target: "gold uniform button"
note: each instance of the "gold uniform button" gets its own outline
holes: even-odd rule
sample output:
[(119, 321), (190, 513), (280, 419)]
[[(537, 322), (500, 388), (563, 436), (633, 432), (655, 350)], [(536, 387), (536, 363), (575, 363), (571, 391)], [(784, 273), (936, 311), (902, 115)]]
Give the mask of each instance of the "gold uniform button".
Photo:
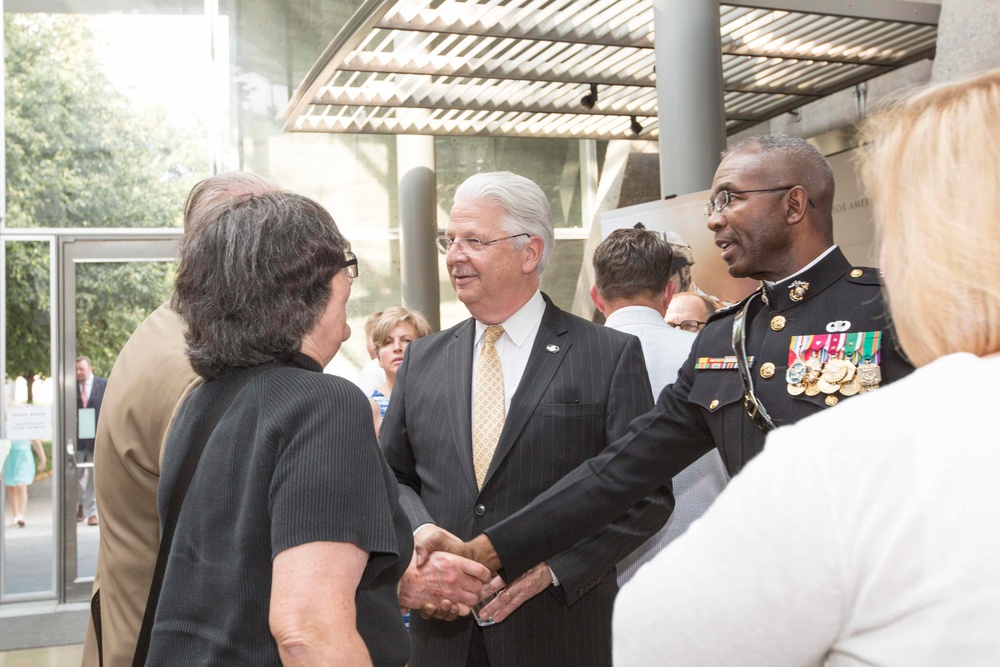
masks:
[(850, 276), (853, 278), (857, 278), (862, 276), (863, 274), (863, 270), (861, 269), (855, 268), (850, 272)]
[(766, 362), (761, 366), (760, 371), (760, 376), (766, 379), (770, 378), (774, 375), (775, 371), (775, 365), (770, 362)]
[(770, 326), (774, 331), (781, 331), (785, 327), (786, 321), (785, 317), (778, 315), (771, 319)]
[(710, 402), (709, 409), (714, 411), (718, 406), (719, 405), (719, 401), (718, 399), (714, 399)]
[(835, 406), (839, 400), (837, 396), (833, 395), (828, 395), (825, 399), (826, 405), (831, 406)]

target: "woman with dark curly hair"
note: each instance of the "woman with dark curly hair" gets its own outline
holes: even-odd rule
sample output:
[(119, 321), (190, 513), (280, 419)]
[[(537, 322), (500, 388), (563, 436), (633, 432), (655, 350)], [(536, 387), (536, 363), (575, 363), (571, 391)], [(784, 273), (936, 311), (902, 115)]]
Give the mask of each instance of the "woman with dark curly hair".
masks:
[[(158, 502), (166, 542), (171, 511), (180, 501), (149, 646), (148, 664), (239, 665), (404, 665), (408, 657), (408, 639), (398, 610), (397, 585), (410, 560), (412, 541), (407, 520), (398, 505), (396, 482), (379, 451), (367, 399), (348, 381), (321, 372), (350, 334), (345, 311), (358, 263), (327, 211), (313, 201), (293, 194), (279, 193), (238, 198), (183, 242), (172, 305), (186, 324), (189, 361), (208, 382), (192, 393), (179, 412), (164, 454)], [(185, 477), (193, 459), (195, 467), (184, 494)], [(199, 460), (195, 453), (199, 439), (205, 443)]]

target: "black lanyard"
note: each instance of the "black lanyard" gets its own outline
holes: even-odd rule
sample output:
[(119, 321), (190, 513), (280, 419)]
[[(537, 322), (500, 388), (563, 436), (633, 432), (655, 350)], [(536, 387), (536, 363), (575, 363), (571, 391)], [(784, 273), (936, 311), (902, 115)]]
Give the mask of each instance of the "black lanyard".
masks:
[(765, 433), (776, 429), (777, 427), (771, 419), (763, 405), (755, 396), (745, 348), (746, 334), (746, 316), (749, 305), (758, 294), (754, 293), (747, 301), (737, 314), (733, 323), (732, 343), (744, 389), (744, 407), (751, 420)]

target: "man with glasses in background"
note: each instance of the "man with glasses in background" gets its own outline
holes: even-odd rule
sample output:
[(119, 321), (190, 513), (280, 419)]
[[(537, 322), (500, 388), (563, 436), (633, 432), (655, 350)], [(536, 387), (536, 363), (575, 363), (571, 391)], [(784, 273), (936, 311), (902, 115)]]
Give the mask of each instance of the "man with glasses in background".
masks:
[[(638, 499), (713, 448), (717, 448), (730, 475), (736, 475), (763, 447), (767, 432), (832, 407), (851, 396), (872, 391), (913, 371), (896, 347), (876, 269), (853, 267), (833, 242), (833, 173), (827, 161), (812, 145), (796, 137), (765, 134), (742, 141), (725, 153), (713, 180), (707, 222), (732, 276), (760, 279), (762, 287), (742, 302), (711, 315), (674, 383), (662, 392), (653, 410), (635, 421), (626, 436), (577, 468), (517, 514), (487, 530), (470, 545), (455, 545), (442, 539), (431, 545), (466, 553), (493, 569), (503, 566), (508, 576), (517, 576), (554, 552), (596, 532)], [(866, 437), (843, 424), (843, 438)]]
[[(441, 333), (417, 340), (408, 346), (380, 432), (382, 446), (400, 484), (400, 501), (409, 514), (417, 546), (436, 535), (469, 539), (521, 508), (562, 476), (624, 434), (629, 421), (652, 407), (652, 395), (638, 338), (591, 323), (561, 310), (540, 291), (541, 275), (555, 243), (548, 197), (535, 183), (509, 172), (475, 174), (458, 187), (446, 234), (439, 241), (454, 289), (473, 317)], [(664, 525), (671, 508), (666, 478), (649, 499), (624, 512), (592, 538), (539, 562), (517, 581), (510, 579), (498, 598), (524, 604), (510, 619), (496, 614), (494, 625), (482, 627), (470, 616), (450, 622), (411, 615), (412, 667), (564, 665), (603, 667), (610, 665), (610, 618), (617, 589), (614, 565)]]
[(681, 292), (673, 295), (665, 314), (665, 322), (672, 328), (693, 333), (699, 332), (705, 325), (709, 317), (715, 312), (716, 308), (712, 301), (707, 297), (695, 292)]

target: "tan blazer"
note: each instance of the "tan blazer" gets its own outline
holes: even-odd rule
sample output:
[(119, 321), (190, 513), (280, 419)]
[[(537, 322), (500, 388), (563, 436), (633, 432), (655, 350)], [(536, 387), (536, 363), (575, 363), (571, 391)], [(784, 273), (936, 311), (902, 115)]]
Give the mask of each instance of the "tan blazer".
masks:
[[(140, 628), (159, 545), (159, 529), (156, 500), (163, 446), (166, 442), (169, 428), (183, 399), (203, 381), (191, 367), (184, 352), (183, 323), (166, 302), (140, 324), (122, 350), (109, 377), (95, 444), (95, 488), (101, 521), (99, 553), (93, 592), (100, 591), (104, 666), (131, 666), (137, 636)], [(96, 638), (92, 618), (85, 639), (83, 665), (90, 667), (99, 664)]]

